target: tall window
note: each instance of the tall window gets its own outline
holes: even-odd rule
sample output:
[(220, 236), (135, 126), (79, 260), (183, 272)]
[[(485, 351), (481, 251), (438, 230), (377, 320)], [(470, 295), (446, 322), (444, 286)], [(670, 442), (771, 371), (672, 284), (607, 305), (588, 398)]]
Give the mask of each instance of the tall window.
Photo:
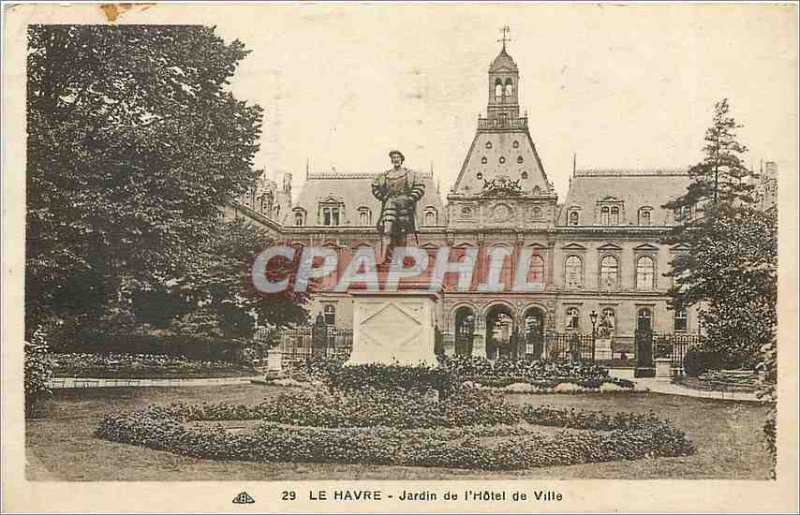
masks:
[(577, 211), (573, 211), (569, 213), (569, 225), (575, 226), (579, 225), (579, 215)]
[(637, 323), (637, 329), (642, 330), (648, 330), (652, 329), (652, 313), (649, 308), (642, 308), (638, 310)]
[(580, 325), (579, 320), (580, 322), (579, 311), (577, 307), (571, 307), (566, 310), (566, 318), (565, 329), (577, 331)]
[(684, 310), (676, 310), (674, 313), (674, 331), (687, 331), (688, 327), (688, 321), (687, 312)]
[(497, 78), (495, 82), (495, 97), (502, 97), (503, 91), (503, 86), (501, 78)]
[(326, 324), (331, 325), (335, 325), (335, 306), (331, 305), (326, 305), (323, 310), (324, 319)]
[(567, 289), (577, 289), (582, 287), (582, 260), (577, 256), (569, 256), (565, 262), (565, 283)]
[(340, 221), (341, 211), (339, 207), (324, 207), (322, 210), (322, 225), (329, 226), (340, 226)]
[(636, 267), (636, 289), (647, 291), (654, 289), (655, 267), (654, 260), (648, 256), (642, 256), (637, 260)]
[(527, 281), (533, 284), (540, 284), (544, 282), (544, 259), (540, 256), (535, 255), (531, 257)]
[(359, 224), (364, 226), (371, 225), (372, 219), (371, 214), (371, 210), (368, 208), (359, 208)]
[(620, 221), (619, 212), (619, 208), (615, 206), (610, 208), (610, 225), (617, 226), (619, 225), (619, 219)]
[(601, 225), (609, 225), (609, 219), (610, 221), (609, 215), (610, 211), (609, 207), (602, 207), (601, 210)]
[(642, 208), (639, 212), (639, 226), (651, 226), (651, 214), (650, 209), (646, 208)]
[(601, 288), (604, 288), (608, 290), (616, 289), (618, 274), (618, 260), (613, 256), (606, 256), (601, 259), (600, 276)]
[(513, 87), (511, 79), (506, 79), (505, 86), (505, 94), (507, 97), (512, 95), (513, 89)]
[(304, 220), (303, 213), (299, 211), (295, 213), (295, 224), (296, 226), (300, 226), (304, 225)]

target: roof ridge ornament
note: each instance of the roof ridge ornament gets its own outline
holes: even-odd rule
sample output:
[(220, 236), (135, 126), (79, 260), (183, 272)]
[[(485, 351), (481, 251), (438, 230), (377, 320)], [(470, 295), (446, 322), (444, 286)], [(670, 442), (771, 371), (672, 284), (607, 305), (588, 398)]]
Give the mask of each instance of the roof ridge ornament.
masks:
[(507, 37), (507, 33), (511, 30), (509, 26), (505, 25), (499, 30), (502, 32), (502, 39), (498, 39), (497, 41), (502, 43), (502, 52), (505, 53), (506, 51), (506, 42), (511, 40), (512, 39)]

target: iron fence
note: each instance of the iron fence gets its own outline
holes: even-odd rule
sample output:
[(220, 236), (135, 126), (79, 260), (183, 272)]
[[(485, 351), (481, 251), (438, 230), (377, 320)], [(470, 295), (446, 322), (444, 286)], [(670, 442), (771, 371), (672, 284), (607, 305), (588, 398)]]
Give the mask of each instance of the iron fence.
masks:
[(655, 358), (670, 358), (671, 368), (682, 374), (683, 372), (683, 362), (688, 349), (700, 343), (700, 335), (692, 333), (653, 333), (653, 354)]

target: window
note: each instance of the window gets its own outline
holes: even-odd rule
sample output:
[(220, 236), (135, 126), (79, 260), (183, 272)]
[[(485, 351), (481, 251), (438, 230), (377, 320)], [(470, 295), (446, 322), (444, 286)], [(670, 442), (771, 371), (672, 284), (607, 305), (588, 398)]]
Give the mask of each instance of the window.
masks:
[(674, 219), (676, 223), (682, 223), (687, 220), (690, 216), (691, 212), (690, 206), (682, 206), (674, 209)]
[(366, 207), (361, 207), (358, 209), (359, 217), (359, 225), (366, 226), (371, 225), (372, 221), (372, 214), (370, 209)]
[(674, 313), (674, 331), (687, 331), (688, 327), (688, 321), (687, 312), (684, 310), (676, 310)]
[(636, 267), (636, 289), (639, 290), (648, 291), (653, 290), (654, 286), (655, 272), (655, 264), (653, 259), (648, 256), (642, 256), (637, 260)]
[(540, 256), (535, 255), (531, 257), (528, 273), (528, 282), (534, 284), (540, 284), (544, 282), (544, 259)]
[(335, 325), (335, 315), (336, 313), (335, 306), (331, 305), (326, 305), (323, 310), (324, 318), (326, 325)]
[(477, 172), (476, 177), (479, 180), (483, 179), (483, 175), (482, 172)]
[(609, 214), (610, 210), (609, 207), (602, 207), (601, 210), (601, 225), (609, 225)]
[(488, 162), (487, 156), (486, 158), (485, 156), (481, 158), (481, 163), (483, 164), (487, 164)]
[(639, 211), (639, 226), (651, 226), (651, 215), (650, 208), (641, 208)]
[(519, 142), (515, 140), (512, 144), (513, 148), (515, 149), (519, 148)]
[(523, 171), (521, 174), (521, 178), (523, 179), (527, 179), (528, 177), (528, 173), (527, 171)]
[(302, 212), (299, 211), (295, 213), (295, 225), (298, 226), (303, 226), (304, 224), (304, 217)]
[(424, 225), (429, 226), (433, 226), (438, 224), (438, 213), (436, 209), (432, 207), (428, 207), (425, 211), (424, 220)]
[(464, 218), (470, 218), (472, 215), (472, 210), (468, 207), (463, 207), (461, 210), (461, 216)]
[(568, 224), (572, 226), (576, 226), (579, 225), (579, 215), (577, 211), (571, 211), (569, 214), (568, 220)]
[(610, 208), (610, 225), (617, 226), (619, 225), (619, 216), (620, 212), (618, 207), (615, 206)]
[(341, 221), (341, 208), (339, 207), (328, 206), (322, 208), (322, 225), (327, 226), (339, 226)]
[(566, 319), (565, 328), (566, 330), (575, 331), (579, 330), (580, 324), (579, 310), (575, 307), (571, 307), (566, 310)]
[(492, 148), (492, 144), (491, 141), (487, 141), (485, 145), (486, 150), (487, 149), (491, 149)]
[(541, 219), (542, 217), (542, 210), (538, 207), (534, 207), (532, 213), (534, 219)]
[(501, 97), (503, 93), (503, 86), (501, 78), (497, 78), (495, 82), (495, 97)]
[(569, 256), (565, 262), (565, 280), (566, 288), (571, 289), (576, 289), (581, 288), (582, 282), (582, 260), (577, 256)]
[(609, 290), (615, 289), (617, 285), (618, 273), (619, 270), (617, 257), (612, 256), (606, 256), (601, 259), (600, 280), (600, 287)]
[(501, 156), (499, 159), (499, 163), (504, 164), (506, 160), (505, 161), (505, 157)]
[(506, 79), (505, 86), (505, 95), (507, 96), (511, 96), (513, 91), (513, 85), (511, 79)]

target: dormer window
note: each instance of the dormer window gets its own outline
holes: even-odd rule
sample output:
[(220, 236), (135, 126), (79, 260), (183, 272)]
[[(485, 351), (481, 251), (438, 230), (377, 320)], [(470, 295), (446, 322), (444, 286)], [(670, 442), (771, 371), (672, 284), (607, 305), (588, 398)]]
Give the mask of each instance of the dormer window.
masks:
[(487, 164), (488, 162), (487, 156), (486, 158), (485, 156), (481, 158), (481, 163), (483, 164)]
[(325, 202), (320, 204), (320, 221), (322, 226), (338, 226), (342, 224), (344, 217), (344, 206), (340, 203)]
[(425, 208), (424, 217), (423, 221), (425, 226), (433, 226), (438, 225), (438, 211), (433, 206), (429, 206)]
[(359, 207), (358, 210), (359, 221), (359, 225), (368, 226), (372, 224), (372, 214), (370, 208), (366, 207)]
[(638, 225), (643, 226), (651, 226), (651, 214), (652, 208), (648, 207), (642, 207), (639, 211), (638, 221)]
[(576, 211), (572, 211), (569, 213), (568, 220), (568, 225), (573, 226), (578, 226), (579, 224), (579, 213)]
[(491, 149), (492, 148), (492, 144), (491, 141), (487, 141), (485, 145), (486, 150), (487, 149)]
[(304, 226), (306, 222), (306, 215), (305, 211), (301, 208), (296, 208), (294, 211), (294, 222), (295, 226)]
[(612, 197), (607, 197), (597, 202), (597, 207), (595, 213), (599, 213), (599, 225), (606, 226), (618, 226), (621, 224), (623, 211), (623, 206), (622, 202)]

